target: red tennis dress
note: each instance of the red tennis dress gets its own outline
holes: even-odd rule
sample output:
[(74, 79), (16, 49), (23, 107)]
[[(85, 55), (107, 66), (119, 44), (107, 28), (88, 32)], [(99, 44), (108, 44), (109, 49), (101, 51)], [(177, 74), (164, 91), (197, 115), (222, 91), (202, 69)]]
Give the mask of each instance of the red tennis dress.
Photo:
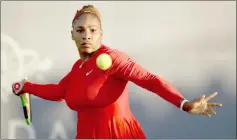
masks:
[[(108, 47), (103, 44), (88, 61), (83, 64), (81, 60), (78, 60), (73, 66), (70, 72), (57, 84), (37, 84), (29, 82), (25, 83), (23, 89), (24, 91), (47, 100), (56, 101), (65, 100), (68, 107), (78, 113), (77, 132), (76, 139), (87, 138), (87, 139), (98, 138), (106, 139), (104, 138), (133, 139), (144, 139), (146, 138), (142, 129), (138, 122), (133, 115), (129, 106), (127, 83), (130, 81), (143, 88), (155, 93), (178, 108), (180, 106), (180, 102), (183, 98), (181, 94), (167, 82), (159, 77), (149, 72), (136, 63), (125, 54), (117, 50)], [(96, 65), (96, 57), (103, 53), (105, 53), (110, 55), (112, 59), (112, 66), (107, 70), (101, 70)]]

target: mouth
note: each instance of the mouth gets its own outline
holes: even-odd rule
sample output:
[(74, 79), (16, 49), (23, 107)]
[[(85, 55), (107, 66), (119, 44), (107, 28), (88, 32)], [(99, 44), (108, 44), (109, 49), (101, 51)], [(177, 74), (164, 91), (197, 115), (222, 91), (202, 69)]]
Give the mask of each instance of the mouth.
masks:
[(86, 48), (90, 45), (92, 44), (88, 43), (83, 43), (81, 44), (83, 47), (87, 47)]

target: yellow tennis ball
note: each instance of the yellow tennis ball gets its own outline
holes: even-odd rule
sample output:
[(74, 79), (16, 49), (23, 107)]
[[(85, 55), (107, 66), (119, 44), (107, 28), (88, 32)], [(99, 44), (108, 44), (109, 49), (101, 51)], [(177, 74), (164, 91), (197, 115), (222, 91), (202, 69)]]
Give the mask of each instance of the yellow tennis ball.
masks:
[(102, 53), (104, 54), (100, 54), (97, 58), (96, 61), (96, 65), (102, 70), (106, 70), (110, 68), (112, 64), (112, 58), (110, 57), (111, 56), (105, 53)]

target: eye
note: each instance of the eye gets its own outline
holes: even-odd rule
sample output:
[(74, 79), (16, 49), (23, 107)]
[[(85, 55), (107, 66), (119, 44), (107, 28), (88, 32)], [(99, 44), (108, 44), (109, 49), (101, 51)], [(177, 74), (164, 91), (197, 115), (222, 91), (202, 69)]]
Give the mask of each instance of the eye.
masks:
[(77, 29), (79, 30), (76, 30), (76, 32), (83, 33), (85, 31), (81, 29)]
[(91, 29), (91, 32), (95, 32), (97, 30), (95, 29)]

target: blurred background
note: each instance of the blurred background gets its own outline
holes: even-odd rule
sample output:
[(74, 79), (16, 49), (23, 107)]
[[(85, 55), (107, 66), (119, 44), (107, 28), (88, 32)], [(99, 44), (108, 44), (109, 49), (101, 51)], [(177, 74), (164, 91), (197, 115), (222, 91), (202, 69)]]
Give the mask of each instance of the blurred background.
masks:
[(210, 118), (203, 116), (194, 116), (181, 111), (158, 96), (130, 83), (129, 87), (130, 104), (133, 112), (139, 121), (148, 138), (167, 139), (236, 139), (236, 1), (224, 1), (200, 2), (196, 1), (168, 2), (163, 1), (151, 2), (108, 2), (96, 1), (77, 2), (55, 1), (9, 2), (3, 1), (1, 5), (1, 138), (34, 139), (74, 139), (76, 134), (76, 112), (71, 111), (64, 103), (46, 101), (36, 97), (32, 98), (33, 114), (33, 125), (26, 126), (19, 98), (11, 93), (11, 83), (26, 77), (33, 82), (42, 83), (56, 83), (68, 73), (74, 63), (79, 57), (74, 43), (71, 39), (71, 22), (76, 10), (80, 9), (83, 5), (92, 4), (100, 10), (102, 17), (102, 24), (104, 31), (103, 43), (111, 47), (125, 52), (138, 63), (150, 71), (162, 77), (173, 84), (187, 99), (192, 99), (205, 94), (207, 95), (217, 91), (219, 93), (213, 101), (223, 103), (223, 107), (217, 110), (217, 115)]

